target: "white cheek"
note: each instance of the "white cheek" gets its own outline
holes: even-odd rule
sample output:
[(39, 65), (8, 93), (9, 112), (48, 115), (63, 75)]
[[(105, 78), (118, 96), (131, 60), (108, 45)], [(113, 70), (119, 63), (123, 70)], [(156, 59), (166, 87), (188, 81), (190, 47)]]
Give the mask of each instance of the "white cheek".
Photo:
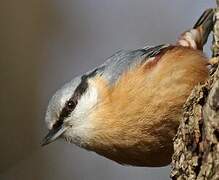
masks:
[(98, 99), (98, 94), (97, 90), (94, 86), (90, 86), (88, 90), (85, 93), (80, 99), (78, 102), (78, 103), (73, 113), (74, 118), (75, 118), (79, 121), (86, 121), (86, 117), (87, 117), (89, 113), (96, 104)]
[(80, 135), (84, 135), (84, 133), (88, 133), (92, 128), (91, 119), (90, 121), (89, 115), (90, 113), (94, 108), (97, 103), (98, 99), (98, 92), (97, 88), (93, 85), (90, 84), (88, 89), (87, 90), (82, 96), (79, 100), (76, 107), (69, 117), (66, 121), (67, 122), (71, 125), (72, 125), (72, 130), (74, 130), (74, 132), (80, 136)]
[(86, 92), (80, 99), (75, 109), (66, 121), (67, 122), (72, 125), (72, 126), (73, 127), (66, 131), (65, 136), (66, 140), (72, 142), (73, 142), (78, 145), (81, 146), (87, 142), (88, 142), (92, 132), (93, 126), (89, 117), (89, 114), (93, 109), (97, 103), (98, 99), (98, 93), (97, 89), (93, 86), (90, 85), (88, 90)]

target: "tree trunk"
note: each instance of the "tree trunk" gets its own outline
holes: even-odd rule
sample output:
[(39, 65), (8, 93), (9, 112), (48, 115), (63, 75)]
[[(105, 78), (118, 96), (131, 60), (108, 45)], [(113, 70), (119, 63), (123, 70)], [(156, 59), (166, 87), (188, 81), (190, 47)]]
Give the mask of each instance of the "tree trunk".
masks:
[[(197, 86), (192, 92), (190, 96), (184, 106), (183, 112), (183, 117), (176, 136), (174, 140), (174, 153), (172, 159), (172, 163), (171, 178), (174, 180), (219, 180), (219, 68), (213, 67), (212, 69), (211, 76), (207, 82), (203, 85)], [(214, 59), (217, 59), (219, 52), (219, 11), (217, 8), (215, 11), (215, 20), (213, 42), (212, 51)]]

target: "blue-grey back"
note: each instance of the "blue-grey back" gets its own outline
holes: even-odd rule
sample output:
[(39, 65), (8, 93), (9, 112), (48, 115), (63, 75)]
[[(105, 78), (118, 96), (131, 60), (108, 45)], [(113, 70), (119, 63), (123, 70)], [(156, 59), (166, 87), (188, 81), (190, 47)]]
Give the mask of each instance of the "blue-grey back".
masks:
[(129, 69), (132, 68), (141, 63), (152, 57), (154, 57), (161, 52), (161, 51), (169, 46), (168, 44), (162, 44), (164, 45), (154, 46), (148, 46), (141, 49), (133, 50), (121, 50), (116, 53), (110, 57), (101, 65), (97, 68), (95, 70), (97, 74), (99, 74), (105, 78), (109, 83), (110, 84), (112, 84), (117, 81), (117, 80), (121, 75), (122, 74)]

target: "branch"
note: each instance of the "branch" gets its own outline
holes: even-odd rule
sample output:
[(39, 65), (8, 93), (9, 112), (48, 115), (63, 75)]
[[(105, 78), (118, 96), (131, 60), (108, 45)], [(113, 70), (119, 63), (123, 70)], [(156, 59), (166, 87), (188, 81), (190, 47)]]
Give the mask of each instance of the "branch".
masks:
[[(171, 178), (175, 180), (218, 180), (219, 178), (219, 69), (216, 63), (212, 68), (211, 75), (208, 81), (204, 85), (200, 85), (195, 88), (194, 89), (191, 94), (184, 106), (183, 111), (183, 117), (176, 136), (174, 140), (174, 153), (172, 159), (172, 163)], [(219, 7), (215, 10), (215, 23), (213, 31), (213, 36), (212, 55), (214, 60), (218, 59), (219, 53)], [(216, 1), (219, 6), (219, 0)]]

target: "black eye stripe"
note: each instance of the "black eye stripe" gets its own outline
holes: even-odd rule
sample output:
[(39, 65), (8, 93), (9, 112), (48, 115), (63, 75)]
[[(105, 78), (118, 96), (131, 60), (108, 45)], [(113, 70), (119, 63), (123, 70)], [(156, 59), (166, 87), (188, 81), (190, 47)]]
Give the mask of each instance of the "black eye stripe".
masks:
[[(72, 101), (74, 100), (69, 100), (65, 105), (60, 114), (59, 119), (59, 120), (63, 121), (64, 119), (65, 118), (69, 116), (72, 111), (73, 111), (77, 104), (77, 101), (76, 100)], [(73, 105), (68, 104), (70, 103)]]
[(67, 105), (68, 109), (74, 109), (76, 106), (77, 105), (76, 102), (75, 102), (71, 100), (69, 101), (68, 101)]
[(88, 81), (87, 83), (88, 78), (90, 78), (96, 75), (97, 73), (97, 71), (101, 71), (105, 68), (103, 67), (101, 67), (96, 69), (90, 73), (81, 77), (81, 82), (77, 87), (74, 92), (73, 96), (65, 103), (65, 105), (62, 110), (59, 116), (59, 118), (57, 122), (53, 125), (53, 129), (54, 128), (61, 126), (63, 123), (64, 119), (68, 117), (75, 108), (77, 105), (78, 101), (80, 98), (86, 91), (88, 87)]

